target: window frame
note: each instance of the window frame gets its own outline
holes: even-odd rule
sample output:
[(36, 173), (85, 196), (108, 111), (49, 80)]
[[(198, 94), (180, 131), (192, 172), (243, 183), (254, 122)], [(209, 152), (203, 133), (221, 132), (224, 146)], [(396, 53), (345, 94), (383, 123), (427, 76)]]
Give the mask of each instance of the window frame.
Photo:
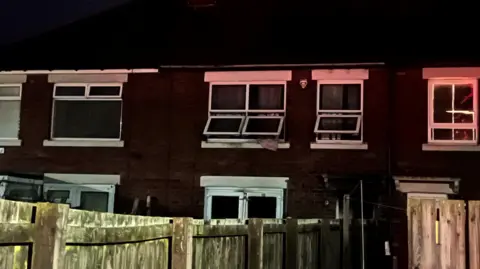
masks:
[(48, 191), (70, 191), (70, 207), (79, 207), (81, 204), (81, 192), (103, 192), (108, 193), (108, 208), (107, 212), (111, 213), (114, 211), (115, 189), (115, 185), (109, 184), (81, 184), (81, 185), (62, 183), (44, 183), (43, 188), (43, 196), (46, 197)]
[[(315, 143), (320, 144), (360, 144), (364, 143), (363, 131), (364, 113), (364, 79), (346, 79), (340, 80), (318, 79), (316, 87), (316, 120), (314, 128), (315, 139)], [(360, 85), (360, 110), (330, 110), (320, 109), (320, 103), (321, 85)], [(317, 135), (320, 134), (351, 134), (357, 132), (347, 131), (334, 131), (336, 132), (327, 131), (317, 132), (322, 117), (354, 117), (354, 116), (358, 117), (357, 126), (357, 131), (358, 129), (361, 136), (359, 140), (344, 140), (340, 139), (336, 140), (333, 139), (329, 140), (319, 139)]]
[[(203, 132), (204, 135), (235, 135), (240, 136), (242, 131), (242, 128), (244, 124), (246, 116), (236, 115), (210, 115), (208, 119)], [(212, 118), (213, 119), (241, 119), (241, 122), (237, 132), (209, 132), (208, 129), (210, 126)]]
[[(229, 135), (238, 136), (238, 138), (222, 138), (208, 137), (206, 141), (210, 142), (225, 141), (242, 143), (256, 140), (248, 138), (248, 135), (272, 135), (276, 136), (280, 135), (284, 127), (284, 120), (286, 115), (287, 99), (287, 81), (282, 80), (280, 81), (235, 81), (209, 82), (208, 118), (207, 122), (204, 129), (203, 134), (207, 136), (214, 135)], [(283, 109), (249, 109), (250, 87), (252, 85), (277, 85), (283, 87)], [(244, 109), (231, 110), (219, 109), (213, 109), (212, 106), (213, 86), (227, 86), (229, 85), (238, 85), (245, 86), (245, 105)], [(211, 122), (211, 118), (216, 118), (218, 117), (224, 117), (229, 118), (242, 117), (244, 118), (240, 127), (240, 132), (235, 134), (231, 133), (212, 133), (207, 131)], [(248, 122), (250, 117), (255, 118), (264, 118), (268, 119), (273, 118), (282, 118), (279, 127), (280, 132), (272, 133), (245, 133)], [(282, 114), (280, 115), (260, 115), (258, 114)]]
[[(473, 145), (478, 144), (478, 82), (477, 78), (430, 78), (428, 81), (428, 123), (427, 134), (429, 144), (434, 144)], [(434, 89), (435, 85), (449, 85), (449, 84), (453, 85), (458, 84), (473, 84), (473, 123), (434, 123)], [(437, 140), (433, 139), (433, 129), (463, 129), (474, 130), (474, 140)]]
[[(314, 132), (317, 134), (354, 134), (359, 132), (361, 124), (361, 119), (362, 119), (361, 115), (331, 115), (321, 114), (323, 115), (318, 115), (317, 118)], [(356, 129), (352, 131), (342, 130), (319, 130), (319, 126), (322, 118), (357, 118), (357, 120)]]
[(275, 211), (276, 219), (282, 219), (284, 211), (284, 189), (278, 188), (255, 188), (247, 187), (249, 188), (235, 187), (218, 187), (210, 186), (205, 188), (204, 216), (204, 220), (211, 220), (212, 208), (212, 196), (218, 196), (239, 197), (238, 217), (236, 218), (243, 220), (248, 219), (248, 197), (276, 197), (276, 207)]
[[(52, 108), (50, 124), (50, 140), (55, 141), (122, 141), (123, 115), (123, 83), (55, 83), (54, 86), (52, 101)], [(55, 108), (55, 104), (57, 100), (62, 101), (77, 101), (81, 100), (90, 101), (120, 101), (122, 106), (120, 114), (120, 123), (119, 134), (118, 138), (79, 138), (57, 137), (54, 136), (54, 126)], [(105, 96), (90, 96), (90, 88), (98, 86), (111, 87), (120, 87), (119, 95)], [(57, 96), (56, 93), (57, 87), (85, 87), (85, 91), (83, 96)]]
[(18, 117), (19, 127), (18, 125), (17, 135), (13, 137), (0, 137), (0, 140), (18, 140), (20, 135), (20, 131), (21, 125), (20, 120), (21, 122), (21, 108), (22, 104), (21, 103), (23, 92), (23, 84), (19, 83), (0, 83), (0, 88), (13, 87), (17, 87), (19, 88), (19, 92), (18, 96), (0, 96), (0, 101), (18, 101), (20, 104), (20, 109)]
[[(275, 136), (279, 136), (283, 128), (283, 125), (285, 116), (265, 116), (257, 115), (255, 116), (247, 116), (245, 122), (243, 126), (242, 134), (247, 136), (249, 135), (268, 136), (272, 135)], [(247, 132), (247, 129), (249, 121), (249, 120), (253, 118), (254, 119), (279, 119), (280, 121), (278, 125), (277, 131), (273, 133), (263, 132)]]

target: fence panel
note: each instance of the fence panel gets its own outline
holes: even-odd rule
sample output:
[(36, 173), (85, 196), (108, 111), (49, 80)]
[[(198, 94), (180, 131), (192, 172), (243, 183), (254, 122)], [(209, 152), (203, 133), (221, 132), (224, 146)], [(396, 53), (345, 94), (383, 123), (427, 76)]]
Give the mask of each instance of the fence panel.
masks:
[(408, 204), (409, 230), (409, 252), (410, 268), (427, 269), (445, 268), (452, 269), (465, 269), (465, 205), (464, 201), (452, 200), (418, 199), (409, 199)]
[(34, 210), (33, 204), (9, 201), (0, 199), (0, 268), (11, 269), (28, 269), (29, 251), (30, 245), (28, 244), (33, 242), (34, 230), (34, 226), (32, 223), (32, 218)]
[(236, 269), (341, 269), (341, 261), (350, 257), (342, 257), (341, 241), (341, 226), (338, 220), (257, 219), (241, 220), (217, 220), (207, 221), (188, 218), (169, 218), (137, 216), (85, 211), (70, 209), (68, 205), (45, 203), (33, 204), (0, 200), (0, 269), (81, 269), (85, 268), (110, 269), (136, 268), (143, 269)]

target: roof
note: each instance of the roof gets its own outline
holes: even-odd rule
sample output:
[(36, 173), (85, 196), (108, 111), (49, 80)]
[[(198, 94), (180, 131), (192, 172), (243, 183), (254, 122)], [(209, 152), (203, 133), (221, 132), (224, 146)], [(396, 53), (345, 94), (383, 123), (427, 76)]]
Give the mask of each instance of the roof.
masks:
[[(308, 0), (294, 1), (296, 5), (281, 2), (257, 1), (254, 10), (252, 0), (227, 0), (212, 8), (194, 9), (182, 5), (183, 1), (175, 0), (152, 1), (138, 0), (89, 18), (58, 29), (41, 36), (21, 42), (3, 50), (4, 54), (0, 63), (0, 70), (107, 69), (157, 68), (168, 65), (210, 65), (215, 66), (230, 65), (344, 63), (367, 62), (377, 62), (419, 64), (434, 63), (469, 64), (480, 59), (474, 59), (469, 48), (474, 48), (473, 42), (462, 42), (457, 39), (432, 38), (443, 31), (437, 20), (427, 26), (428, 19), (411, 17), (407, 22), (400, 17), (379, 16), (377, 10), (365, 11), (361, 17), (355, 9), (307, 4)], [(453, 50), (451, 45), (462, 46), (462, 50)]]

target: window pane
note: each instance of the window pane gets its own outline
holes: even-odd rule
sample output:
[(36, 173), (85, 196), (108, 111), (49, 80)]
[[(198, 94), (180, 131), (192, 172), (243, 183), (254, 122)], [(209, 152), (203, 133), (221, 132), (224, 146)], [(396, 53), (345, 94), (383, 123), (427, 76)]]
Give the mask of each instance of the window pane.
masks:
[(245, 109), (246, 95), (246, 85), (213, 85), (212, 88), (211, 105), (211, 109), (222, 110), (241, 110)]
[(456, 83), (454, 91), (454, 123), (472, 123), (474, 119), (473, 113), (474, 109), (473, 98), (473, 85), (457, 84)]
[(26, 201), (33, 202), (38, 201), (40, 200), (39, 189), (39, 185), (33, 184), (25, 184), (19, 183), (7, 182), (5, 191), (4, 196), (5, 199), (20, 201)]
[(278, 132), (279, 125), (281, 121), (281, 119), (277, 118), (250, 118), (248, 121), (248, 126), (247, 124), (246, 132), (251, 133), (274, 133), (274, 134)]
[(317, 130), (330, 130), (355, 131), (357, 127), (358, 119), (357, 117), (322, 117), (320, 120), (319, 129)]
[(319, 107), (320, 110), (361, 110), (361, 84), (320, 84)]
[(262, 109), (269, 110), (284, 110), (284, 85), (250, 85), (249, 100), (249, 109), (264, 110)]
[(0, 138), (18, 138), (19, 129), (20, 123), (20, 117), (21, 101), (0, 101)]
[(453, 123), (452, 110), (452, 97), (453, 99), (452, 92), (452, 85), (435, 85), (434, 88), (433, 100), (434, 112), (433, 118), (435, 123)]
[(277, 201), (276, 197), (249, 197), (248, 200), (248, 218), (276, 218), (276, 215)]
[(94, 211), (107, 212), (108, 210), (108, 199), (109, 193), (105, 192), (90, 192), (82, 191), (81, 194), (80, 209), (85, 210)]
[(433, 129), (433, 139), (436, 140), (451, 140), (453, 139), (452, 132), (454, 130), (450, 129)]
[(217, 133), (223, 132), (228, 133), (239, 132), (241, 123), (242, 123), (242, 119), (240, 118), (211, 118), (209, 126), (207, 132), (219, 132)]
[(475, 130), (469, 129), (454, 129), (454, 140), (475, 140), (474, 131)]
[(21, 87), (17, 86), (0, 86), (0, 97), (13, 97), (20, 96)]
[(59, 86), (55, 88), (55, 96), (85, 96), (85, 92), (86, 88), (85, 86)]
[(117, 86), (91, 86), (90, 89), (89, 95), (92, 96), (119, 96), (121, 91), (121, 87)]
[(48, 192), (47, 190), (47, 195), (46, 199), (48, 202), (57, 203), (69, 204), (70, 203), (69, 198), (70, 200), (70, 191), (66, 190), (49, 190)]
[(54, 108), (54, 121), (53, 138), (93, 138), (116, 139), (120, 138), (120, 132), (122, 105), (122, 101), (88, 101), (84, 100), (72, 101), (56, 100)]
[(239, 208), (239, 196), (212, 196), (211, 213), (211, 219), (219, 219), (230, 218), (237, 219), (239, 216), (238, 208)]

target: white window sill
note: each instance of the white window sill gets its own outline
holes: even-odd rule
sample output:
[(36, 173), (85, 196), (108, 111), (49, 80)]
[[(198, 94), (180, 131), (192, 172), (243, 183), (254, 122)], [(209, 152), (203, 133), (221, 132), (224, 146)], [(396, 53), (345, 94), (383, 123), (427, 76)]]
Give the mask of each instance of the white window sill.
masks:
[(422, 146), (422, 150), (425, 151), (480, 151), (480, 146), (478, 145), (458, 145), (446, 144), (423, 144)]
[(88, 140), (44, 140), (43, 142), (43, 146), (52, 147), (124, 147), (124, 141), (110, 141)]
[(366, 143), (317, 143), (315, 142), (310, 144), (310, 148), (313, 149), (330, 149), (349, 150), (368, 150), (368, 144)]
[(22, 142), (22, 140), (16, 139), (1, 139), (0, 137), (0, 146), (21, 146)]
[[(250, 142), (229, 142), (231, 143), (225, 142), (210, 142), (202, 141), (201, 146), (201, 148), (233, 148), (254, 149), (260, 149), (264, 148), (258, 143)], [(286, 142), (282, 142), (284, 143), (278, 143), (278, 149), (289, 149), (290, 147), (290, 143)]]

